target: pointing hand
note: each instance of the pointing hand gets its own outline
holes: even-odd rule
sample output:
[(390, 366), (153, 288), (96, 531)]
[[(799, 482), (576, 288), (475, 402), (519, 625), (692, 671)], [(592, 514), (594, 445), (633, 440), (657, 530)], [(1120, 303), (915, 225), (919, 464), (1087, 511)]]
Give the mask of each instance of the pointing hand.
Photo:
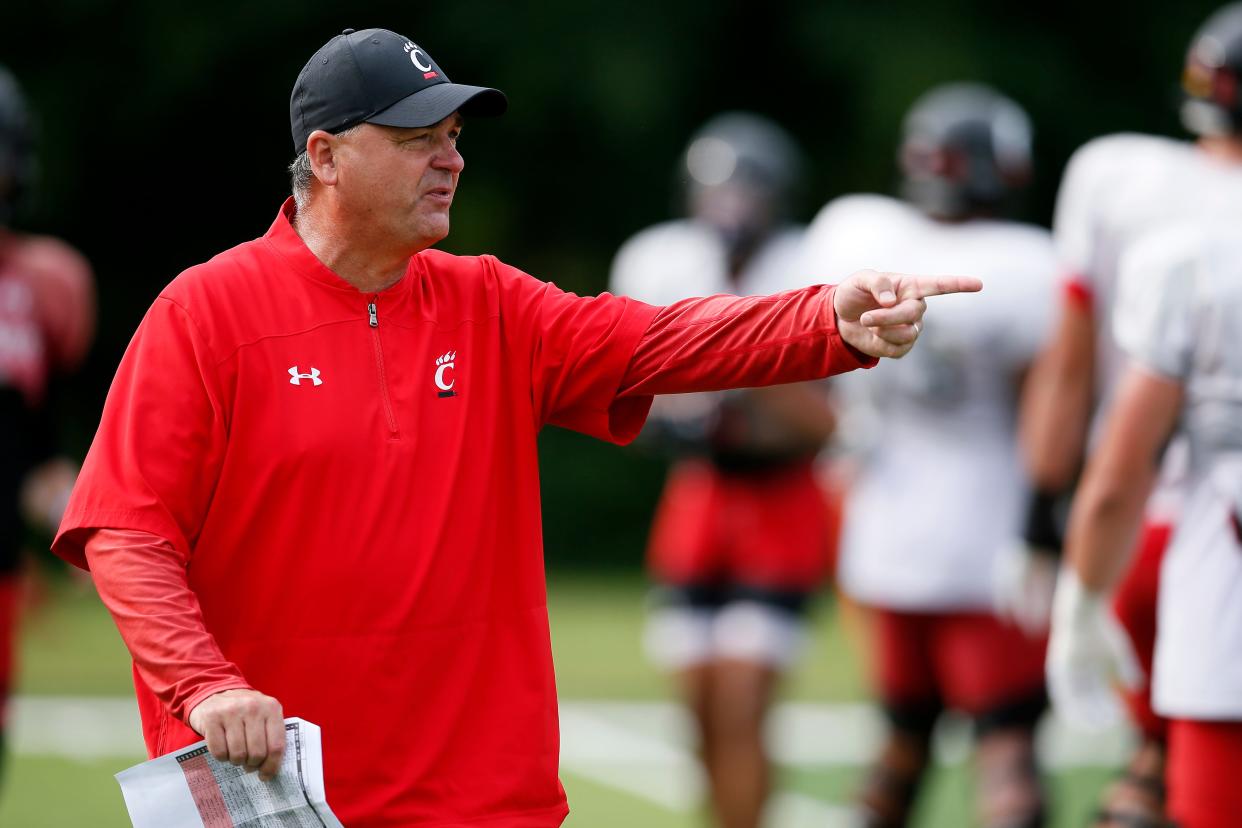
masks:
[(899, 358), (910, 350), (922, 329), (922, 320), (926, 307), (926, 297), (943, 294), (981, 291), (983, 282), (975, 278), (952, 276), (917, 276), (864, 270), (855, 273), (836, 287), (834, 303), (840, 334), (847, 343), (869, 356)]

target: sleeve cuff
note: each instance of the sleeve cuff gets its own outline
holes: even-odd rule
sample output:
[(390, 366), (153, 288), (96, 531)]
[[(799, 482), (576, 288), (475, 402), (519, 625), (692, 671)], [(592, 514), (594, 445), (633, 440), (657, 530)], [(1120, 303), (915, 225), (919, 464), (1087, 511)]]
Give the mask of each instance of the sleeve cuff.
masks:
[(846, 356), (855, 363), (851, 366), (846, 365), (846, 370), (851, 370), (855, 368), (871, 368), (878, 364), (879, 359), (864, 353), (846, 341), (841, 334), (838, 317), (835, 308), (835, 293), (838, 287), (835, 285), (827, 292), (825, 300), (828, 304), (831, 315), (833, 336), (839, 341)]

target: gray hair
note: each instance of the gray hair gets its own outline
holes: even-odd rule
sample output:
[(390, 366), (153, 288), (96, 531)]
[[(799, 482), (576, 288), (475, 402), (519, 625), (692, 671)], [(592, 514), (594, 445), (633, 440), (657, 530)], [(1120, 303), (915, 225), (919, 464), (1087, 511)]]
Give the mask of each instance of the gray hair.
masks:
[[(311, 184), (315, 177), (307, 152), (303, 150), (289, 166), (288, 171), (290, 177), (291, 191), (298, 209), (303, 209), (309, 196)], [(345, 137), (357, 130), (362, 124), (356, 124), (336, 134), (337, 137)]]

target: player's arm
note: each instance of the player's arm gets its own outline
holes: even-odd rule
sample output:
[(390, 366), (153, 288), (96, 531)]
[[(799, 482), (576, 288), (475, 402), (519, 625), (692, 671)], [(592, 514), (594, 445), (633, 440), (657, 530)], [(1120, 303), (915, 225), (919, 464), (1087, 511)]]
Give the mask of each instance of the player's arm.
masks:
[(33, 237), (27, 249), (25, 263), (30, 273), (30, 282), (37, 316), (46, 340), (48, 362), (59, 371), (72, 371), (81, 364), (93, 342), (97, 320), (97, 301), (94, 276), (89, 264), (83, 256), (65, 243), (46, 237)]
[(185, 721), (206, 740), (213, 757), (258, 771), (262, 779), (271, 779), (279, 769), (285, 746), (285, 732), (280, 702), (251, 688), (237, 667), (225, 658), (204, 623), (199, 603), (189, 586), (183, 561), (169, 541), (147, 532), (132, 530), (96, 529), (85, 542), (85, 553), (98, 593), (109, 610), (143, 680), (176, 717)]
[[(1025, 513), (1022, 518), (1020, 535), (1007, 541), (995, 562), (993, 572), (993, 607), (997, 615), (1014, 623), (1029, 635), (1044, 636), (1048, 628), (1063, 545), (1063, 529), (1060, 509), (1065, 495), (1055, 488), (1042, 488), (1032, 482), (1028, 475)], [(1031, 363), (1021, 365), (1014, 379), (1017, 399), (1021, 400), (1032, 382), (1033, 374)]]
[(1076, 294), (1067, 293), (1057, 328), (1049, 344), (1037, 358), (1024, 385), (1019, 428), (1021, 446), (1032, 483), (1037, 490), (1050, 494), (1068, 489), (1080, 466), (1091, 416), (1095, 377), (1095, 348), (1097, 329), (1091, 305)]
[(1131, 687), (1141, 684), (1141, 670), (1126, 637), (1112, 617), (1104, 599), (1126, 565), (1150, 487), (1156, 475), (1160, 455), (1176, 423), (1183, 398), (1182, 384), (1135, 366), (1124, 376), (1097, 449), (1090, 458), (1072, 507), (1066, 546), (1066, 565), (1057, 587), (1047, 659), (1049, 692), (1059, 712), (1085, 727), (1111, 723), (1120, 716), (1111, 683), (1114, 678)]
[(1091, 457), (1074, 500), (1067, 534), (1066, 563), (1077, 575), (1084, 587), (1094, 592), (1102, 592), (1111, 588), (1119, 578), (1137, 533), (1146, 499), (1158, 470), (1160, 456), (1176, 424), (1182, 403), (1183, 389), (1181, 383), (1137, 367), (1131, 367), (1123, 378), (1115, 403), (1108, 417), (1098, 450)]

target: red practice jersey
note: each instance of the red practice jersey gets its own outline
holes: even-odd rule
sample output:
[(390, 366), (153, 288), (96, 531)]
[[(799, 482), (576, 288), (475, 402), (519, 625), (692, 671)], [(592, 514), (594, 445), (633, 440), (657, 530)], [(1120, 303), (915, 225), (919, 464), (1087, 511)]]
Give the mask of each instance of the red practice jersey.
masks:
[[(0, 227), (0, 578), (15, 576), (20, 564), (19, 548), (24, 535), (18, 495), (29, 471), (55, 454), (56, 446), (52, 421), (46, 413), (49, 384), (56, 375), (72, 371), (80, 364), (92, 340), (95, 317), (94, 281), (88, 263), (77, 251), (55, 238), (17, 234)], [(0, 622), (0, 639), (7, 635), (8, 626)]]

